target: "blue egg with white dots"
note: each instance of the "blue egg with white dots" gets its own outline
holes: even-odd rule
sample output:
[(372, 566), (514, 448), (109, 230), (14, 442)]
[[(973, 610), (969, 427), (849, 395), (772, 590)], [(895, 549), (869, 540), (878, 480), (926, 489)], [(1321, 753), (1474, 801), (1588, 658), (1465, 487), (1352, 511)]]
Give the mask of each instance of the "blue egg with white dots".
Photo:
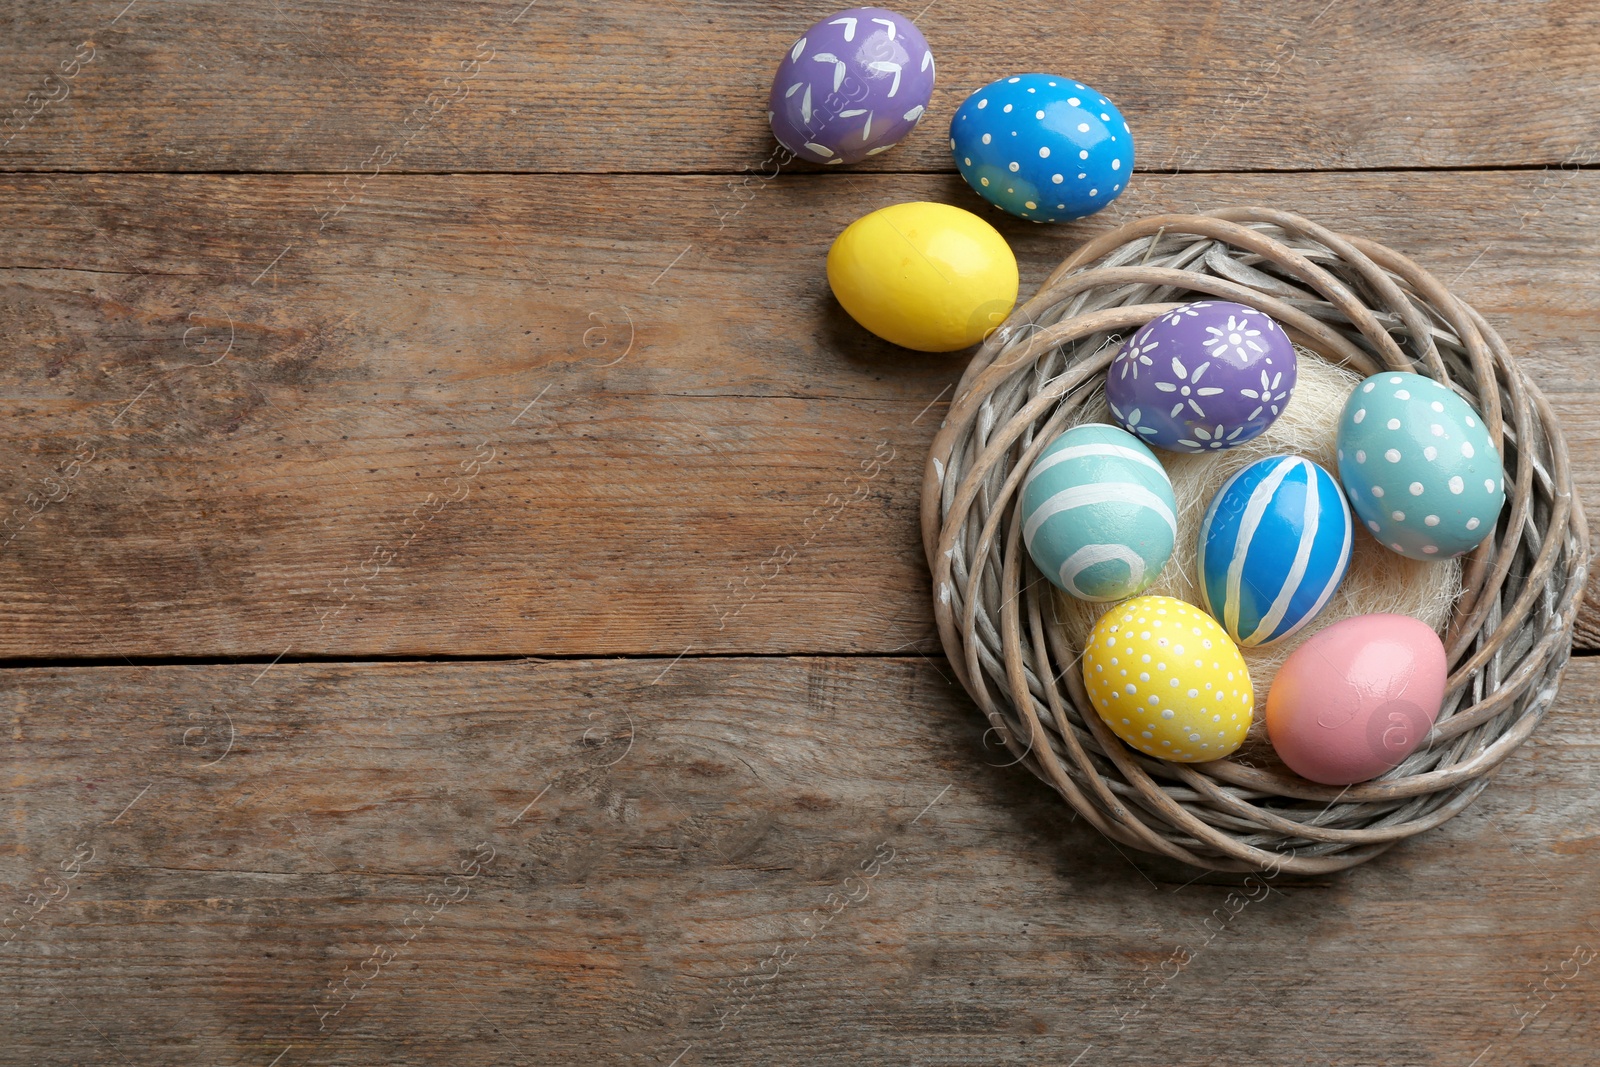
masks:
[(1493, 531), (1506, 500), (1502, 460), (1479, 413), (1456, 392), (1431, 378), (1414, 373), (1390, 371), (1368, 377), (1353, 392), (1344, 407), (1337, 436), (1339, 472), (1351, 505), (1364, 528), (1389, 549), (1416, 560), (1445, 559), (1471, 551)]
[(1134, 143), (1129, 126), (1109, 99), (1091, 87), (1067, 77), (1048, 74), (1024, 74), (1000, 79), (971, 94), (951, 120), (950, 144), (959, 172), (972, 188), (998, 208), (1037, 222), (1060, 222), (1087, 216), (1105, 207), (1125, 190), (1134, 164)]
[(1247, 647), (1265, 646), (1292, 634), (1319, 615), (1347, 573), (1354, 539), (1351, 513), (1340, 487), (1329, 472), (1305, 457), (1285, 455), (1258, 460), (1230, 477), (1218, 490), (1201, 521), (1196, 562), (1202, 603), (1235, 642)]

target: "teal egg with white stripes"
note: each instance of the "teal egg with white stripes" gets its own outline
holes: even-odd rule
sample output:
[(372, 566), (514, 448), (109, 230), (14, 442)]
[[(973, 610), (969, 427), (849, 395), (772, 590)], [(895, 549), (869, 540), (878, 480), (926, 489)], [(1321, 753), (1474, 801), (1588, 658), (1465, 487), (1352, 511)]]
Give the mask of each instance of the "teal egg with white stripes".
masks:
[(1137, 595), (1153, 583), (1172, 554), (1176, 535), (1176, 502), (1171, 482), (1152, 450), (1123, 429), (1103, 424), (1085, 424), (1063, 432), (1037, 458), (1022, 485), (1023, 540), (1033, 561), (1051, 582), (1080, 599), (1099, 602), (1114, 601)]
[(1203, 605), (1236, 643), (1248, 647), (1267, 645), (1288, 636), (1315, 618), (1333, 596), (1348, 569), (1354, 539), (1351, 512), (1336, 480), (1318, 464), (1299, 456), (1277, 456), (1258, 460), (1233, 475), (1218, 489), (1200, 525), (1196, 566)]

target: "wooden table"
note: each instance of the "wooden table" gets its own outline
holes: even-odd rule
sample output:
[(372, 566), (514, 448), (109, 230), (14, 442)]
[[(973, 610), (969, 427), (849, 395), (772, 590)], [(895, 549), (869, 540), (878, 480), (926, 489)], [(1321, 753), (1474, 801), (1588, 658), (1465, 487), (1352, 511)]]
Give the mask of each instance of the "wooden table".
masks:
[(0, 20), (0, 169), (0, 647), (8, 734), (0, 847), (0, 1062), (7, 1064), (1243, 1064), (1591, 1064), (1600, 1015), (1600, 613), (1587, 613), (1559, 706), (1478, 803), (1444, 827), (1338, 878), (1274, 881), (1265, 896), (1114, 848), (995, 746), (938, 651), (915, 518), (923, 457), (964, 360), (893, 350), (854, 327), (828, 295), (821, 261), (834, 234), (868, 209), (920, 197), (980, 208), (952, 170), (941, 129), (967, 92), (1009, 71), (1067, 71), (1112, 95), (1140, 138), (1137, 180), (1103, 216), (1052, 228), (997, 217), (1031, 289), (1082, 239), (1136, 215), (1233, 203), (1271, 203), (1387, 242), (1435, 270), (1504, 332), (1565, 420), (1582, 491), (1600, 501), (1600, 173), (1600, 4), (1576, 1), (1064, 4), (937, 0), (916, 14), (939, 59), (939, 83), (925, 126), (898, 150), (847, 171), (775, 166), (762, 109), (777, 55), (824, 6), (784, 11), (753, 0), (638, 2), (15, 0)]

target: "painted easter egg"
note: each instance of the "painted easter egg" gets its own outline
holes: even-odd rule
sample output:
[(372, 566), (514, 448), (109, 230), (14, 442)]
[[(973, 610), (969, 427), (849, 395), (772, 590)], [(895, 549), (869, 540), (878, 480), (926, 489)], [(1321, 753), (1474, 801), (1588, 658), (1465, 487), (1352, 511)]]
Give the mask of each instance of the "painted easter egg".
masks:
[(1478, 413), (1456, 393), (1428, 377), (1412, 373), (1386, 372), (1365, 379), (1354, 391), (1343, 409), (1337, 437), (1339, 473), (1357, 518), (1376, 539), (1394, 551), (1417, 560), (1448, 558), (1470, 551), (1492, 532), (1505, 500), (1504, 473), (1499, 456)]
[(769, 98), (768, 115), (775, 137), (783, 147), (801, 159), (822, 164), (852, 163), (887, 151), (911, 133), (931, 99), (935, 75), (934, 59), (922, 34), (908, 18), (883, 8), (861, 7), (841, 11), (817, 22), (793, 43), (778, 66)]
[(1328, 602), (1346, 573), (1353, 545), (1352, 515), (1337, 482), (1324, 468), (1300, 456), (1276, 456), (1256, 461), (1230, 477), (1218, 490), (1202, 519), (1198, 537), (1196, 566), (1203, 604), (1237, 643), (1249, 647), (1265, 645), (1289, 635), (1314, 618)]
[(1124, 427), (1150, 444), (1173, 451), (1195, 453), (1232, 447), (1258, 437), (1284, 411), (1297, 381), (1297, 357), (1289, 337), (1268, 315), (1245, 305), (1221, 300), (1187, 303), (1149, 322), (1127, 340), (1107, 371), (1106, 394), (1112, 413)]
[(1035, 564), (1055, 584), (1074, 596), (1091, 601), (1109, 601), (1135, 596), (1153, 583), (1172, 554), (1176, 533), (1176, 502), (1171, 482), (1151, 450), (1123, 430), (1104, 424), (1085, 424), (1063, 432), (1038, 456), (1022, 485), (1023, 540)]
[(1098, 620), (1086, 642), (1082, 665), (1085, 688), (1097, 714), (1118, 737), (1140, 752), (1178, 762), (1192, 763), (1220, 759), (1241, 745), (1252, 722), (1253, 693), (1248, 670), (1239, 650), (1211, 617), (1193, 605), (1165, 596), (1141, 596), (1114, 607)]
[(836, 238), (827, 257), (827, 278), (838, 301), (861, 326), (896, 345), (927, 352), (953, 351), (977, 343), (1006, 319), (1017, 299), (1019, 276), (1015, 256), (1001, 235), (979, 216), (949, 205), (915, 201), (883, 208), (857, 219)]
[(1322, 784), (1347, 785), (1368, 780), (1394, 768), (1425, 741), (1442, 705), (1448, 672), (1446, 652), (1436, 633), (1418, 619), (1394, 614), (1371, 614), (1340, 620), (1312, 636), (1283, 662), (1267, 696), (1265, 719), (1270, 740), (1285, 764), (1300, 776)]
[(950, 146), (958, 168), (966, 182), (990, 203), (1013, 214), (1039, 222), (1059, 222), (1083, 217), (1102, 209), (1124, 191), (1135, 163), (1132, 132), (1116, 107), (1095, 89), (1061, 75), (1025, 74), (1000, 79), (972, 93), (951, 119)]

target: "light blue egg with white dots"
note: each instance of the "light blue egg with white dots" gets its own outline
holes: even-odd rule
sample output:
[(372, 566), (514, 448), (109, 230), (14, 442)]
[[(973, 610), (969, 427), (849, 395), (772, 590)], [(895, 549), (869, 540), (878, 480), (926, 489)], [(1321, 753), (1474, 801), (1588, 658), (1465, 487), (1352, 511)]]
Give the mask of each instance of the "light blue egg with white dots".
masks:
[(1196, 568), (1202, 603), (1235, 642), (1247, 647), (1268, 645), (1292, 634), (1318, 616), (1342, 582), (1348, 568), (1354, 540), (1351, 513), (1337, 482), (1325, 468), (1303, 457), (1284, 455), (1257, 460), (1233, 475), (1219, 487), (1202, 519), (1197, 542)]
[(1134, 144), (1129, 126), (1109, 99), (1091, 87), (1057, 74), (1025, 74), (1002, 78), (974, 92), (953, 115), (949, 142), (959, 171), (973, 189), (1000, 209), (1037, 222), (1055, 222), (1081, 218), (1104, 208), (1126, 189), (1134, 163)]
[(1473, 549), (1493, 531), (1506, 499), (1502, 462), (1479, 413), (1453, 390), (1426, 376), (1404, 372), (1385, 372), (1369, 377), (1356, 387), (1343, 409), (1337, 439), (1339, 472), (1352, 508), (1364, 528), (1389, 549), (1416, 560), (1434, 560), (1460, 555)]
[(1062, 433), (1038, 456), (1022, 485), (1023, 540), (1033, 561), (1051, 582), (1080, 599), (1103, 602), (1135, 596), (1152, 584), (1171, 556), (1176, 537), (1176, 502), (1171, 482), (1154, 453), (1134, 436), (1115, 426), (1087, 423)]

